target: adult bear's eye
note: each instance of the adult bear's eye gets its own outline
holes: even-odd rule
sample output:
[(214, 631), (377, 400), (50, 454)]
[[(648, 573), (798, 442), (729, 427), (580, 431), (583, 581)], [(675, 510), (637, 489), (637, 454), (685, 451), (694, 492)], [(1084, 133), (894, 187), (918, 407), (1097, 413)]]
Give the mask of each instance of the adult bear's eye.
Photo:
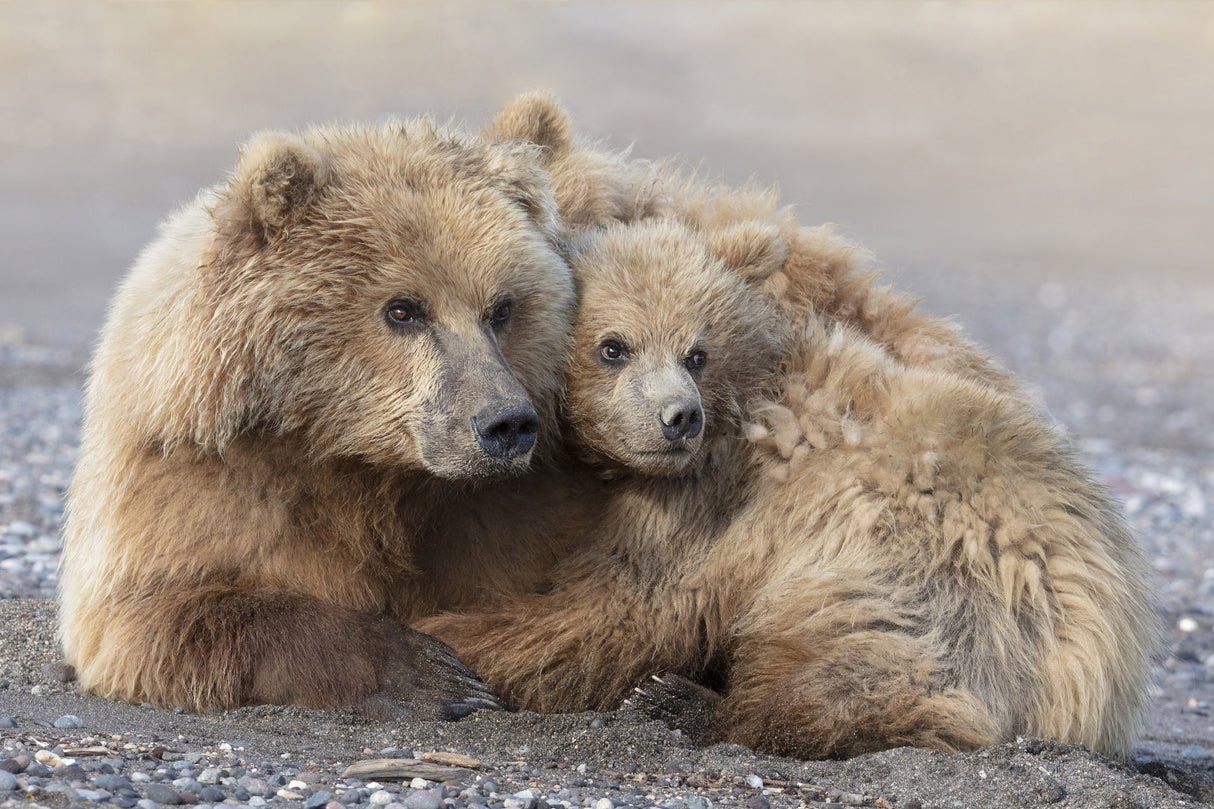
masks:
[(411, 299), (399, 298), (391, 301), (385, 309), (385, 317), (389, 324), (396, 327), (404, 327), (419, 323), (424, 319), (424, 309), (421, 303)]
[(506, 324), (510, 319), (512, 314), (512, 302), (508, 300), (499, 303), (494, 307), (489, 316), (488, 320), (493, 328), (500, 328)]
[(616, 340), (606, 340), (601, 345), (599, 351), (601, 357), (606, 360), (612, 362), (620, 361), (627, 358), (627, 353), (623, 346)]
[(695, 371), (702, 369), (706, 365), (707, 359), (707, 353), (701, 350), (695, 350), (684, 359), (685, 366), (690, 370)]

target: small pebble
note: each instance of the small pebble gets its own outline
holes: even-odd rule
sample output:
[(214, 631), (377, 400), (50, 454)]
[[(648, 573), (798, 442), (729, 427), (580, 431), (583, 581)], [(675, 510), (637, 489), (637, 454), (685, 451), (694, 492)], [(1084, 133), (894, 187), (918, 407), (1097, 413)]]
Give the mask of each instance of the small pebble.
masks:
[(318, 790), (308, 797), (304, 803), (305, 809), (320, 809), (328, 804), (333, 797), (331, 792), (323, 790)]
[(62, 729), (79, 729), (85, 726), (83, 721), (80, 717), (73, 715), (64, 715), (54, 721), (54, 727)]
[(764, 785), (764, 781), (760, 776), (753, 774), (746, 776), (746, 782), (749, 787), (755, 789), (763, 789)]
[(0, 770), (0, 792), (10, 792), (16, 790), (18, 786), (18, 782), (15, 775), (4, 770)]
[(1186, 758), (1197, 759), (1209, 758), (1210, 754), (1205, 748), (1199, 745), (1191, 745), (1183, 747), (1180, 754)]
[(0, 717), (0, 728), (7, 729), (12, 729), (17, 727), (17, 722), (11, 717)]
[(168, 785), (157, 783), (149, 783), (145, 790), (145, 794), (148, 799), (162, 805), (177, 805), (181, 804), (181, 795), (174, 789)]
[(385, 806), (394, 801), (394, 796), (385, 790), (379, 790), (372, 793), (368, 798), (368, 802), (376, 806)]
[(209, 803), (216, 804), (223, 802), (227, 797), (223, 791), (215, 786), (205, 786), (198, 792), (198, 799)]
[(38, 763), (51, 768), (62, 766), (70, 762), (68, 760), (62, 759), (52, 751), (43, 749), (36, 752), (35, 758)]
[[(432, 793), (425, 791), (418, 791), (405, 796), (401, 803), (406, 809), (439, 809), (443, 805)], [(532, 807), (534, 807), (534, 799), (532, 799)]]
[(112, 793), (116, 793), (123, 789), (131, 789), (131, 782), (126, 778), (117, 774), (104, 774), (96, 777), (93, 782), (96, 787), (107, 790)]

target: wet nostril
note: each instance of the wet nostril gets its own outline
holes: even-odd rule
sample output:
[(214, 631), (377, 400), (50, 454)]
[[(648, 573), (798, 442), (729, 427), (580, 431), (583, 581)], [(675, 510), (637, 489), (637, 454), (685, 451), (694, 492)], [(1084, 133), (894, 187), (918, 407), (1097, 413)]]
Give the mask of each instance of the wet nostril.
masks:
[(539, 428), (539, 417), (530, 403), (523, 405), (486, 408), (471, 419), (472, 427), (478, 442), (486, 454), (500, 458), (514, 458), (525, 454), (531, 450), (535, 443)]
[(659, 421), (663, 435), (670, 441), (690, 440), (696, 437), (702, 428), (703, 420), (703, 413), (698, 401), (688, 398), (681, 398), (668, 403), (659, 413)]

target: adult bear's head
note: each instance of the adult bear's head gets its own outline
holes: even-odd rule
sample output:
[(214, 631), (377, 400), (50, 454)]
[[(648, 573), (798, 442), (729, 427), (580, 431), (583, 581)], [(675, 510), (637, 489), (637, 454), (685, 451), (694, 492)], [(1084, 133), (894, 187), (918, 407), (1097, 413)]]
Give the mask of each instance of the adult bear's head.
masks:
[(124, 416), (147, 441), (170, 445), (187, 442), (218, 450), (243, 433), (299, 434), (313, 457), (351, 457), (373, 463), (424, 469), (443, 478), (468, 478), (519, 471), (528, 465), (536, 441), (550, 440), (574, 302), (571, 273), (561, 254), (554, 202), (534, 146), (490, 143), (417, 122), (380, 127), (318, 128), (299, 136), (275, 133), (257, 135), (243, 148), (238, 167), (227, 184), (210, 190), (171, 221), (128, 276), (107, 327), (101, 350), (120, 360), (97, 363), (116, 378), (93, 380), (93, 388), (123, 400)]

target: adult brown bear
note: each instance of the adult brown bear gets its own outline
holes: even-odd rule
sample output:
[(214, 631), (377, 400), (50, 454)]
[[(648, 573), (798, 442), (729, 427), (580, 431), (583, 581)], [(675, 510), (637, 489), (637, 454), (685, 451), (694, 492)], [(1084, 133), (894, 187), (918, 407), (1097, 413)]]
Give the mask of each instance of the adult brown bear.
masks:
[[(245, 146), (235, 173), (171, 217), (121, 285), (92, 364), (80, 461), (70, 493), (60, 596), (61, 642), (83, 688), (110, 698), (192, 709), (227, 708), (249, 703), (293, 703), (317, 707), (357, 704), (376, 714), (457, 715), (493, 701), (442, 644), (406, 628), (408, 619), (477, 597), (477, 581), (528, 586), (544, 568), (552, 534), (536, 534), (532, 543), (485, 525), (534, 523), (537, 506), (559, 521), (562, 498), (538, 476), (497, 487), (471, 484), (522, 472), (554, 445), (554, 411), (574, 304), (572, 275), (560, 252), (554, 201), (534, 146), (492, 143), (419, 121), (380, 127), (317, 128), (300, 135), (262, 134)], [(454, 554), (461, 566), (427, 565)]]

